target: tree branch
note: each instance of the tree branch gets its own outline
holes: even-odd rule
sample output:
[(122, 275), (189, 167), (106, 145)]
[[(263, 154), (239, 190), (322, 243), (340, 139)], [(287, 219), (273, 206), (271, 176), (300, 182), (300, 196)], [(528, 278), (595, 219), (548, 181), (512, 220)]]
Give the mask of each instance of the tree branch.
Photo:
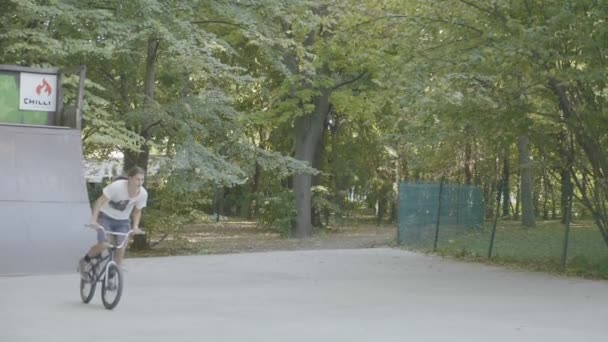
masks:
[[(472, 37), (467, 38), (463, 38), (449, 41), (429, 47), (425, 49), (420, 51), (421, 52), (425, 52), (433, 50), (442, 48), (447, 46), (456, 44), (464, 42), (470, 41), (481, 36), (481, 33), (480, 35)], [(478, 45), (467, 48), (469, 50), (478, 47)]]
[(190, 23), (195, 24), (220, 24), (238, 27), (244, 30), (249, 30), (249, 29), (239, 24), (234, 23), (220, 20), (207, 20), (203, 21), (193, 21)]
[(498, 5), (494, 1), (494, 8), (485, 8), (479, 5), (475, 4), (468, 0), (461, 0), (459, 1), (482, 12), (484, 12), (488, 14), (492, 17), (494, 17), (500, 20), (502, 20), (503, 25), (506, 23), (507, 19), (504, 14), (499, 11)]
[(548, 113), (536, 111), (532, 111), (529, 113), (534, 114), (544, 117), (549, 118), (558, 122), (562, 121), (561, 120), (561, 116), (557, 113)]
[(480, 34), (483, 34), (483, 31), (475, 27), (462, 23), (456, 23), (441, 19), (422, 17), (413, 17), (406, 15), (387, 15), (381, 17), (375, 18), (356, 24), (351, 28), (357, 28), (360, 26), (368, 24), (385, 19), (398, 19), (413, 18), (425, 21), (442, 23), (452, 25), (460, 26), (474, 31)]
[(159, 244), (168, 237), (170, 233), (165, 233), (157, 242), (153, 243), (151, 243), (150, 248), (154, 248), (155, 246)]
[(158, 121), (152, 123), (146, 126), (142, 131), (142, 136), (146, 136), (147, 138), (147, 135), (152, 128), (156, 126), (162, 125), (162, 120), (158, 120)]
[(475, 4), (470, 1), (465, 0), (461, 0), (459, 1), (480, 11), (493, 15), (494, 13), (491, 9), (485, 8), (479, 5)]
[(114, 11), (114, 12), (116, 11), (116, 7), (111, 7), (96, 5), (90, 7), (94, 9), (101, 10)]
[(338, 84), (331, 88), (331, 90), (335, 90), (339, 88), (348, 84), (353, 83), (365, 76), (367, 73), (368, 72), (364, 72), (362, 73), (356, 77), (350, 80), (348, 80)]
[(93, 135), (97, 130), (89, 129), (87, 130), (83, 130), (83, 137), (82, 139), (83, 143), (87, 141), (89, 137)]

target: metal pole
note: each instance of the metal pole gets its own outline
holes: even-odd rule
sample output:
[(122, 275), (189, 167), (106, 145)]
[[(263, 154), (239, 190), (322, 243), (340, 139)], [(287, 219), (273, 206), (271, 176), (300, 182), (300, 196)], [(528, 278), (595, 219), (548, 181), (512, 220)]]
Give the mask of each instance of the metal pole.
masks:
[(398, 213), (397, 214), (397, 242), (400, 246), (402, 244), (401, 235), (401, 226), (403, 219), (402, 221), (401, 215), (402, 211), (401, 209), (402, 197), (402, 193), (401, 184), (398, 184), (397, 209)]
[(80, 76), (78, 96), (77, 103), (75, 123), (76, 129), (81, 130), (82, 128), (82, 112), (84, 96), (85, 89), (86, 69), (86, 65), (82, 65), (80, 69)]
[(488, 259), (492, 258), (493, 250), (497, 225), (497, 221), (500, 213), (500, 201), (502, 194), (502, 182), (500, 182), (500, 184), (498, 188), (498, 191), (496, 203), (496, 207), (491, 236), (488, 252)]
[(440, 183), (439, 191), (439, 195), (437, 212), (436, 227), (434, 241), (433, 252), (435, 252), (437, 248), (439, 231), (440, 219), (441, 212), (442, 196), (444, 180), (442, 179)]
[(567, 257), (569, 241), (572, 204), (572, 184), (569, 184), (567, 203), (565, 228), (565, 232), (563, 246), (561, 261), (561, 265), (562, 271), (565, 271), (567, 264)]
[(457, 192), (457, 197), (456, 216), (456, 225), (460, 225), (461, 223), (460, 219), (461, 207), (461, 198), (462, 190), (463, 186), (458, 186), (457, 188), (456, 186)]
[(62, 75), (59, 71), (57, 74), (57, 84), (56, 101), (57, 105), (53, 124), (56, 126), (63, 126), (65, 121), (64, 116), (63, 96)]

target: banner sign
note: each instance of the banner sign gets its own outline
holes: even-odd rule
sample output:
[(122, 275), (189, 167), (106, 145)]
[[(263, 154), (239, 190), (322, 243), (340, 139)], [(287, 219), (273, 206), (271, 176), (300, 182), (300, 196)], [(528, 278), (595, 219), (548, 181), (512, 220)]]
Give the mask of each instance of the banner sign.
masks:
[(57, 75), (51, 74), (43, 74), (20, 72), (20, 98), (19, 109), (24, 110), (29, 110), (51, 112), (55, 112), (57, 108)]

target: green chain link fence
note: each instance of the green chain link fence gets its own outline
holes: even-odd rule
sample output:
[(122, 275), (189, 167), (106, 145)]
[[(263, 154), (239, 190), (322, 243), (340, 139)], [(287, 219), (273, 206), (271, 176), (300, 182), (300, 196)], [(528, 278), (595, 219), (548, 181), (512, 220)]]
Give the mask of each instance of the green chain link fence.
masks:
[(439, 233), (452, 235), (478, 229), (483, 225), (483, 203), (481, 190), (479, 187), (430, 183), (401, 183), (399, 190), (399, 219), (398, 240), (400, 244), (410, 245), (425, 249), (435, 250), (440, 241)]
[[(536, 227), (524, 229), (519, 221), (508, 217), (496, 219), (496, 203), (492, 204), (493, 208), (485, 208), (481, 187), (434, 183), (412, 183), (406, 182), (399, 185), (399, 221), (397, 235), (399, 244), (414, 249), (461, 257), (485, 259), (490, 258), (499, 262), (527, 265), (529, 268), (556, 271), (595, 277), (608, 278), (608, 249), (592, 219), (575, 217), (573, 222), (566, 225), (557, 220), (537, 220)], [(483, 218), (486, 212), (495, 217)]]

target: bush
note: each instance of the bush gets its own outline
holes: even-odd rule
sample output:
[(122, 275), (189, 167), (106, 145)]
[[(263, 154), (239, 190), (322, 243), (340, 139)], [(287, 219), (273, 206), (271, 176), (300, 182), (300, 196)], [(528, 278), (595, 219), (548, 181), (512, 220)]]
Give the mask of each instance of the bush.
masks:
[[(312, 207), (315, 212), (319, 214), (319, 218), (325, 219), (325, 224), (329, 226), (329, 218), (332, 212), (336, 213), (336, 215), (339, 215), (339, 207), (334, 203), (330, 199), (331, 194), (327, 188), (322, 186), (316, 186), (312, 188)], [(320, 226), (323, 222), (318, 222)], [(313, 224), (315, 219), (313, 216)]]
[(102, 183), (88, 183), (86, 184), (87, 192), (90, 204), (91, 204), (91, 207), (95, 201), (101, 196), (103, 192), (103, 188), (107, 185), (107, 181)]
[(261, 225), (278, 233), (284, 236), (289, 236), (295, 227), (297, 215), (297, 212), (295, 206), (295, 197), (292, 191), (285, 192), (282, 192), (274, 196), (261, 199), (259, 207), (259, 211), (260, 213), (258, 221)]
[(202, 211), (207, 207), (211, 206), (212, 200), (209, 195), (203, 192), (194, 192), (186, 194), (180, 193), (174, 190), (174, 187), (155, 184), (147, 189), (149, 194), (148, 205), (142, 216), (142, 225), (146, 231), (150, 233), (155, 232), (172, 233), (187, 224), (209, 222), (209, 216)]

